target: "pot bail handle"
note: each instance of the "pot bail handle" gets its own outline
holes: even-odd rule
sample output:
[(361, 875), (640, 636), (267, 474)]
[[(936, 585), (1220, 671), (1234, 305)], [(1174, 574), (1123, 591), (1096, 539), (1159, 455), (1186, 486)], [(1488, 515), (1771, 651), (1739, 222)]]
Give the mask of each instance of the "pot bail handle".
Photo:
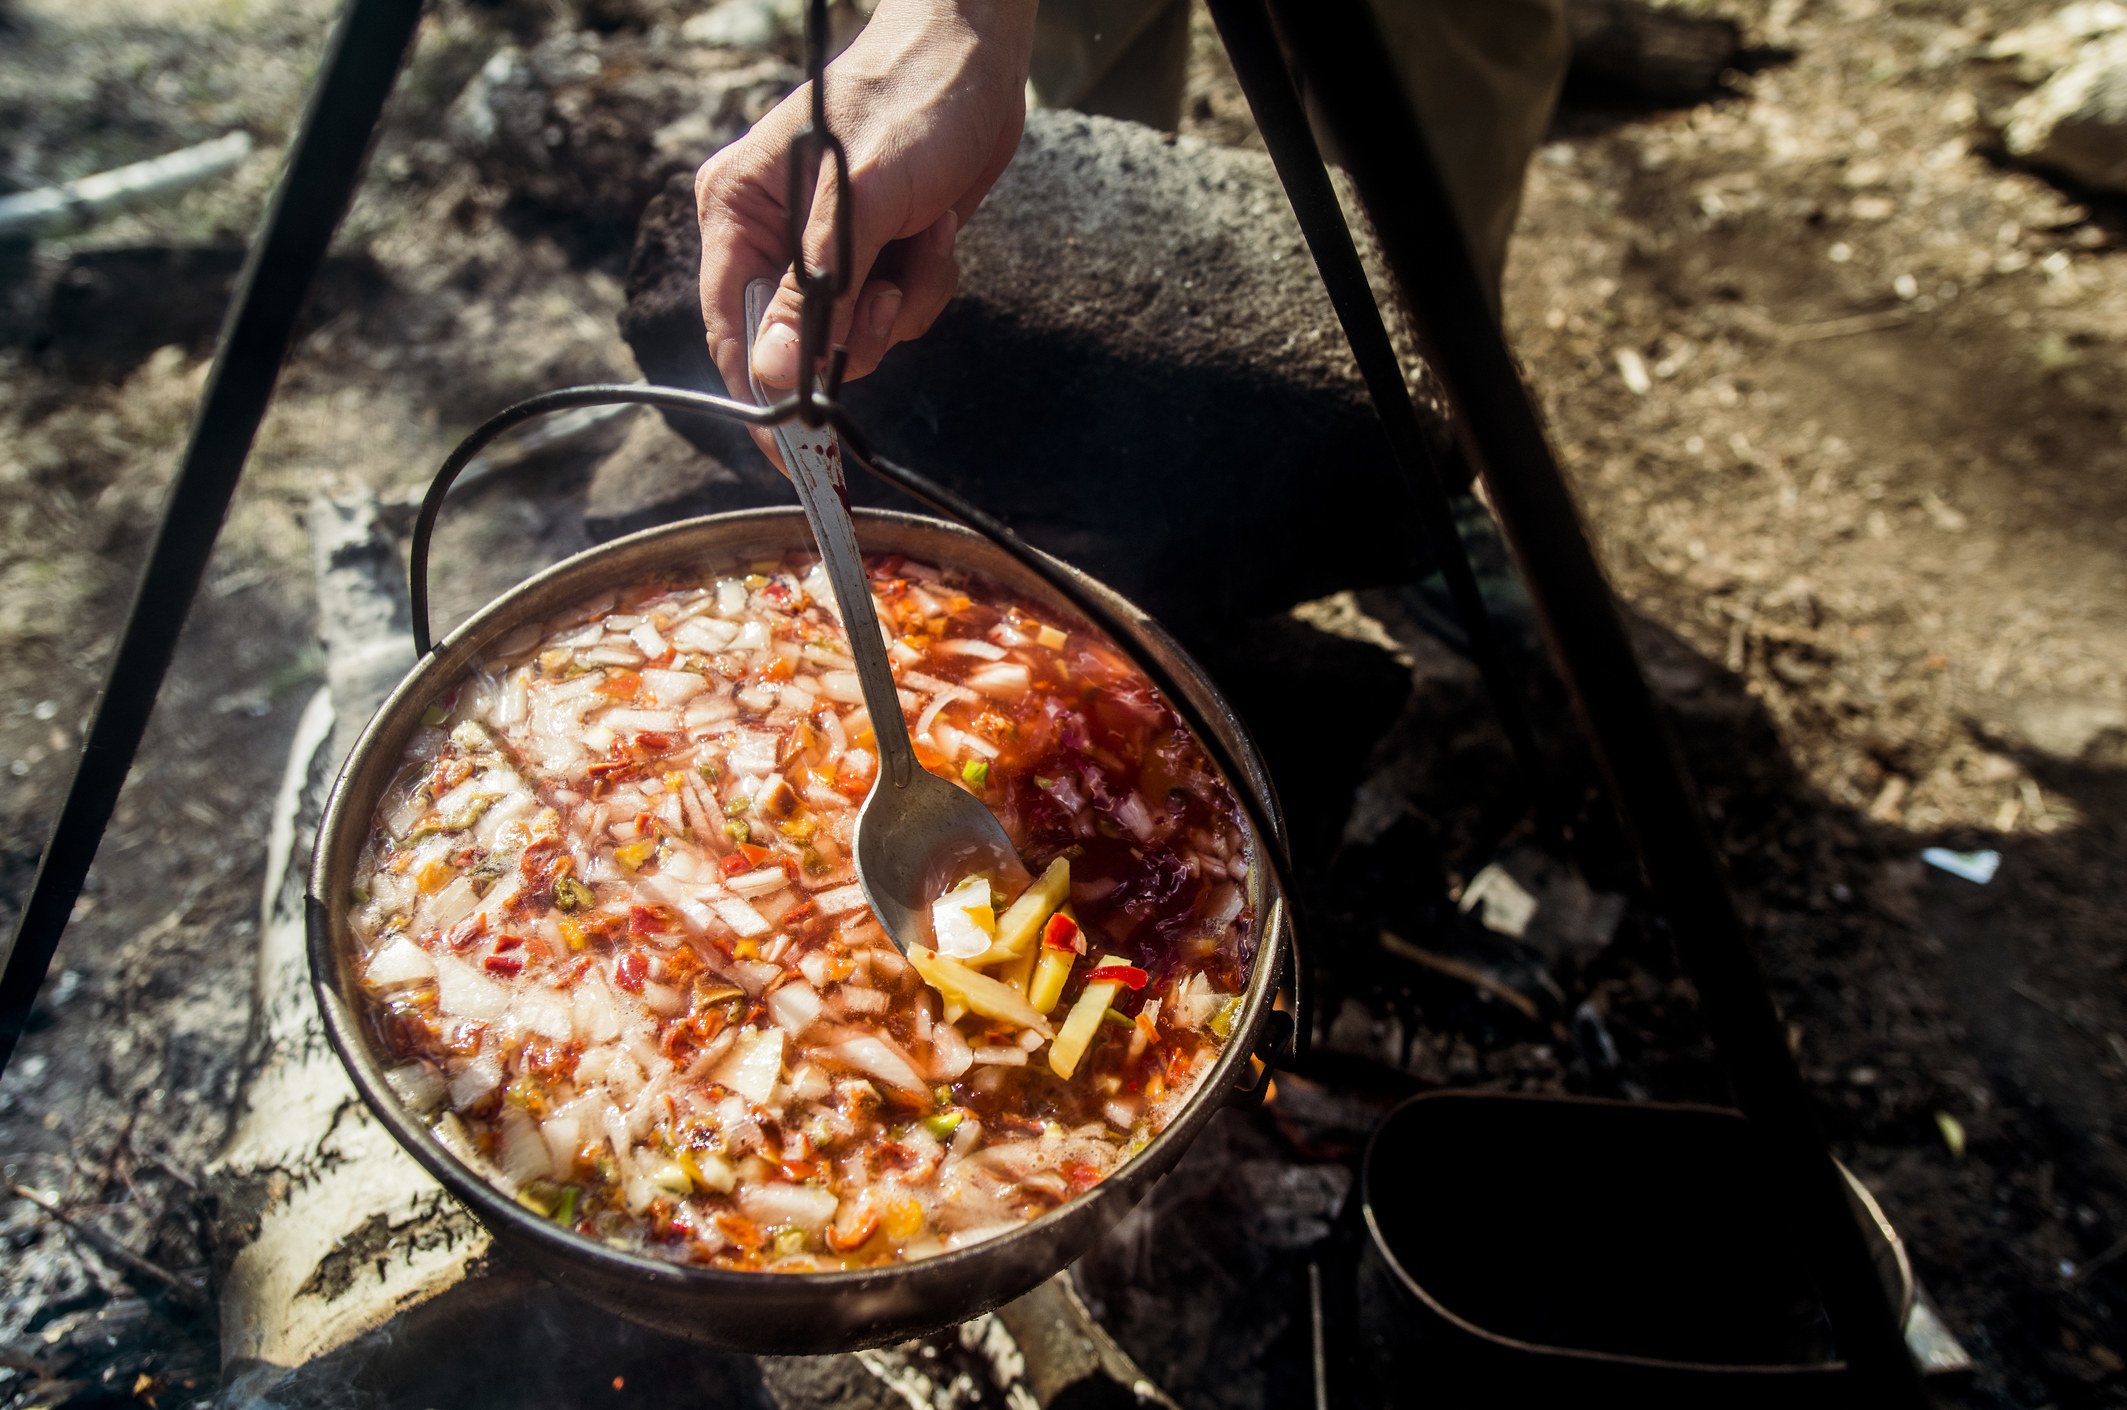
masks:
[(454, 448), (429, 484), (411, 531), (409, 550), (409, 597), (411, 628), (417, 659), (435, 650), (430, 617), (429, 562), (436, 523), (453, 484), (482, 450), (508, 431), (531, 420), (558, 412), (624, 404), (644, 405), (708, 415), (754, 427), (770, 426), (797, 416), (796, 396), (787, 397), (771, 406), (757, 406), (706, 393), (642, 384), (592, 384), (557, 390), (516, 403), (481, 424)]

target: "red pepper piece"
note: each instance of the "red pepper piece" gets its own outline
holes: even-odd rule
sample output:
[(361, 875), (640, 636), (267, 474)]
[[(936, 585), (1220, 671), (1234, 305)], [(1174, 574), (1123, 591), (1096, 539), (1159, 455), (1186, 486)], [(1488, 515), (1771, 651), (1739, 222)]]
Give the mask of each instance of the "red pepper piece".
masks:
[(745, 857), (751, 867), (757, 868), (767, 861), (770, 855), (767, 847), (749, 843), (739, 843), (737, 852)]
[(640, 993), (648, 970), (647, 959), (638, 951), (630, 950), (621, 954), (615, 965), (615, 981), (621, 989), (631, 993)]
[(508, 954), (496, 954), (488, 957), (483, 964), (487, 972), (511, 978), (522, 972), (525, 960), (520, 956)]
[(477, 911), (436, 936), (436, 942), (453, 951), (461, 951), (469, 947), (486, 932), (486, 915)]
[(496, 953), (502, 953), (517, 949), (525, 944), (525, 937), (509, 934), (503, 934), (497, 938), (495, 946)]
[(640, 937), (662, 933), (671, 928), (671, 922), (662, 905), (631, 905), (628, 922), (629, 936)]
[(740, 875), (752, 869), (752, 862), (741, 852), (735, 852), (723, 858), (719, 864), (722, 874), (726, 877)]
[(637, 748), (647, 753), (658, 753), (670, 750), (674, 744), (668, 735), (656, 732), (642, 732), (634, 735), (634, 743)]
[(1051, 916), (1045, 928), (1042, 942), (1045, 947), (1065, 952), (1084, 953), (1086, 948), (1080, 928), (1069, 917), (1059, 913)]
[(1147, 983), (1149, 977), (1143, 968), (1126, 965), (1111, 965), (1097, 967), (1088, 971), (1085, 977), (1089, 983), (1110, 981), (1117, 982), (1134, 991), (1140, 989)]

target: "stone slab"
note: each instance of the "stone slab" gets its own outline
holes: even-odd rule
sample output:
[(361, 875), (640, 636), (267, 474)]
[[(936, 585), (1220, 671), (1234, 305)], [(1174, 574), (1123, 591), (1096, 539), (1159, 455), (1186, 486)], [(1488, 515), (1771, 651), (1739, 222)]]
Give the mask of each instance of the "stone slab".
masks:
[[(880, 449), (967, 494), (1037, 543), (1103, 578), (1185, 633), (1356, 585), (1403, 580), (1424, 571), (1419, 537), (1356, 369), (1267, 157), (1077, 113), (1033, 111), (1017, 156), (960, 237), (961, 290), (929, 335), (893, 351), (876, 374), (847, 388), (846, 402)], [(622, 330), (651, 381), (720, 391), (705, 345), (698, 304), (699, 243), (689, 182), (675, 178), (645, 211), (630, 269)], [(772, 473), (741, 432), (695, 417), (673, 416), (673, 427), (746, 478)], [(859, 502), (896, 503), (875, 485), (852, 486)]]

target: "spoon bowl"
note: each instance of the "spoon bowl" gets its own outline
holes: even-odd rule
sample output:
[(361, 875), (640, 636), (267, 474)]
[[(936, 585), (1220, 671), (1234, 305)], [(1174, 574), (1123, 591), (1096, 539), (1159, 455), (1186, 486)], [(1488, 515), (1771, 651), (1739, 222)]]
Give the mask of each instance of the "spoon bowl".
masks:
[[(858, 881), (873, 912), (903, 955), (912, 947), (935, 948), (929, 904), (967, 875), (984, 872), (1013, 895), (1031, 880), (1001, 824), (980, 800), (958, 785), (925, 770), (917, 760), (886, 651), (886, 635), (872, 597), (849, 508), (839, 439), (831, 427), (785, 422), (771, 429), (818, 545), (850, 647), (878, 752), (878, 771), (855, 827), (853, 851)], [(747, 291), (748, 359), (773, 285), (758, 280)], [(752, 388), (757, 402), (771, 400), (756, 379)]]

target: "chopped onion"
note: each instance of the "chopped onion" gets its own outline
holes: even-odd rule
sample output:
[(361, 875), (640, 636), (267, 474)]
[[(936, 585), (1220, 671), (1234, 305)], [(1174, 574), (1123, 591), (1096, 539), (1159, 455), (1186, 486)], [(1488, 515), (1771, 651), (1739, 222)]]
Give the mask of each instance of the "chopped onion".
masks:
[(431, 979), (436, 975), (436, 966), (426, 953), (401, 934), (395, 937), (372, 956), (365, 970), (365, 979), (377, 989), (390, 989)]
[(785, 1035), (781, 1028), (771, 1029), (749, 1029), (741, 1034), (731, 1057), (718, 1069), (714, 1080), (758, 1106), (767, 1101), (780, 1077)]
[(572, 1028), (576, 1040), (588, 1046), (608, 1042), (619, 1035), (620, 1025), (617, 1009), (603, 978), (588, 975), (572, 990), (571, 1001)]
[(771, 1019), (794, 1038), (801, 1036), (819, 1016), (822, 1005), (821, 995), (802, 979), (783, 985), (768, 995), (766, 1002)]
[(750, 1183), (739, 1188), (735, 1197), (741, 1211), (751, 1220), (765, 1226), (789, 1225), (816, 1232), (824, 1228), (833, 1217), (840, 1201), (832, 1192), (815, 1186), (775, 1183)]
[(393, 1068), (384, 1075), (387, 1084), (405, 1107), (419, 1115), (429, 1114), (440, 1104), (447, 1091), (447, 1084), (441, 1072), (431, 1063), (417, 1061)]
[(780, 866), (769, 866), (729, 878), (723, 883), (728, 889), (742, 896), (753, 897), (767, 894), (788, 885), (788, 876)]
[(649, 669), (641, 673), (642, 682), (654, 705), (661, 709), (675, 709), (683, 705), (707, 687), (708, 681), (696, 672), (656, 669)]
[(931, 649), (938, 654), (974, 656), (988, 661), (1003, 660), (1008, 654), (1006, 648), (975, 638), (948, 638), (934, 643)]
[(522, 1108), (505, 1104), (497, 1121), (499, 1137), (496, 1152), (497, 1165), (505, 1176), (520, 1188), (533, 1181), (547, 1178), (552, 1172), (551, 1156), (536, 1122)]
[(862, 887), (854, 882), (819, 892), (813, 897), (819, 914), (830, 916), (854, 910), (867, 904)]
[(877, 990), (855, 984), (845, 984), (836, 992), (844, 1008), (852, 1013), (876, 1015), (886, 1013), (891, 1005), (887, 995)]
[(941, 1021), (930, 1025), (932, 1056), (929, 1075), (935, 1080), (948, 1082), (958, 1080), (975, 1062), (975, 1054), (955, 1025)]
[(766, 919), (744, 899), (734, 896), (727, 896), (710, 903), (715, 915), (743, 939), (752, 939), (769, 933), (772, 928)]
[(1006, 662), (985, 666), (971, 673), (967, 679), (967, 686), (982, 693), (1003, 699), (1017, 699), (1027, 691), (1031, 682), (1028, 668), (1022, 664)]
[(523, 1030), (554, 1041), (567, 1041), (573, 1036), (572, 1007), (570, 1000), (556, 991), (537, 984), (521, 984), (510, 1003), (509, 1016)]
[(854, 670), (826, 670), (817, 677), (819, 693), (824, 699), (845, 704), (857, 704), (863, 701), (861, 684)]
[(450, 955), (436, 955), (435, 960), (439, 1008), (447, 1015), (482, 1022), (493, 1021), (504, 1012), (510, 997), (509, 987), (491, 981), (469, 964)]
[(453, 1075), (449, 1084), (449, 1098), (453, 1107), (461, 1110), (471, 1105), (502, 1084), (503, 1074), (499, 1061), (492, 1054), (481, 1054), (465, 1061)]
[(921, 1096), (927, 1096), (927, 1089), (912, 1064), (880, 1036), (866, 1035), (848, 1039), (828, 1049), (829, 1054), (857, 1069), (877, 1077), (902, 1090)]

